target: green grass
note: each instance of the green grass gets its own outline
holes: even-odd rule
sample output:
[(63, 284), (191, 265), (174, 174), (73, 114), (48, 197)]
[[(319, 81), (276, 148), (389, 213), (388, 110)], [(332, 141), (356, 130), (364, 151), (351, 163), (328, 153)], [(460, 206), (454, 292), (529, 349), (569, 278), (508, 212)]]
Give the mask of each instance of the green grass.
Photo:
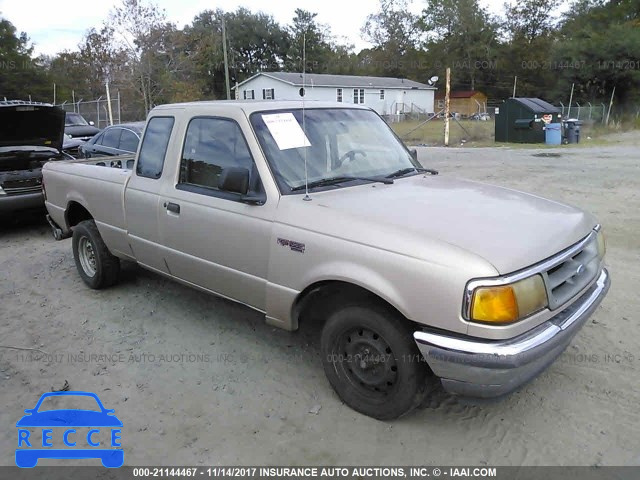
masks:
[[(459, 120), (459, 123), (452, 119), (450, 125), (449, 146), (459, 146), (463, 144), (466, 146), (494, 146), (494, 121), (481, 121)], [(444, 119), (434, 119), (426, 123), (413, 120), (389, 124), (396, 133), (405, 143), (415, 145), (415, 144), (444, 145)]]
[[(490, 146), (506, 146), (514, 148), (531, 148), (532, 144), (496, 143), (494, 139), (495, 135), (495, 126), (494, 121), (483, 121), (461, 120), (457, 122), (451, 119), (449, 146), (485, 147)], [(426, 123), (419, 121), (412, 120), (390, 124), (391, 127), (404, 142), (409, 145), (425, 144), (436, 146), (444, 146), (444, 119), (434, 119)], [(633, 119), (633, 121), (619, 122), (612, 121), (609, 126), (605, 126), (600, 123), (584, 124), (581, 128), (581, 141), (579, 145), (604, 145), (614, 142), (612, 135), (633, 130), (640, 129), (640, 119)], [(535, 144), (533, 146), (543, 148), (545, 144)]]

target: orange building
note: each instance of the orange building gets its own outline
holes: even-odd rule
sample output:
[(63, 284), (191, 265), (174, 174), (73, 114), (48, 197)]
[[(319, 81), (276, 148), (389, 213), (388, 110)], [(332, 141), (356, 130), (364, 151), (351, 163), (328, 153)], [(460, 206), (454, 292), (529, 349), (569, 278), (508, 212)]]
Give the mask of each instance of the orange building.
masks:
[[(450, 111), (453, 113), (458, 113), (463, 117), (469, 117), (477, 113), (486, 112), (487, 97), (484, 93), (473, 90), (468, 91), (452, 91), (450, 94)], [(444, 92), (438, 92), (435, 98), (436, 106), (436, 112), (437, 112), (445, 108), (445, 103)]]

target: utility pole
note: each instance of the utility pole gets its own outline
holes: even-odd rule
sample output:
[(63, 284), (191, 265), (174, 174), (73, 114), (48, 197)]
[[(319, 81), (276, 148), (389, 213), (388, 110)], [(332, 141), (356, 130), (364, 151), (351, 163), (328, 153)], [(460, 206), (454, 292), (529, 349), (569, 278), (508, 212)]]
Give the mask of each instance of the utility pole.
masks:
[(450, 77), (451, 71), (449, 67), (447, 67), (446, 72), (445, 100), (445, 119), (444, 142), (444, 146), (449, 146), (450, 115)]
[(56, 85), (57, 84), (53, 83), (53, 105), (56, 105)]
[(113, 125), (113, 118), (111, 104), (111, 99), (110, 95), (109, 82), (108, 77), (105, 82), (107, 101), (107, 107), (109, 118), (109, 125)]
[(222, 26), (223, 48), (224, 66), (225, 70), (226, 94), (228, 100), (232, 99), (231, 98), (230, 93), (229, 70), (228, 65), (227, 48), (226, 31), (224, 16), (222, 22)]
[(512, 98), (515, 98), (516, 96), (517, 77), (516, 75), (514, 78), (514, 82), (513, 93)]
[(614, 97), (615, 91), (615, 86), (614, 86), (611, 97), (608, 110), (606, 117), (606, 123), (605, 123), (608, 127), (610, 115)]
[(571, 91), (570, 96), (569, 106), (568, 107), (567, 118), (571, 118), (570, 115), (571, 108), (574, 89), (575, 83), (572, 83)]

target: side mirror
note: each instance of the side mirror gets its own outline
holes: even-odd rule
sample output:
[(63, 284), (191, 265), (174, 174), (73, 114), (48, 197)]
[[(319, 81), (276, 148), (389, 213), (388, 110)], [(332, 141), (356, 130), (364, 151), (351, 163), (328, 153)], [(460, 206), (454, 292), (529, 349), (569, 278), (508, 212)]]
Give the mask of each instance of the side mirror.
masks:
[(410, 149), (409, 151), (413, 159), (416, 161), (418, 160), (418, 153), (416, 149)]
[(94, 121), (89, 121), (89, 125), (92, 126), (96, 125), (95, 124)]
[(221, 190), (246, 195), (248, 191), (250, 174), (249, 169), (238, 167), (231, 167), (229, 168), (225, 168), (220, 175), (218, 184), (218, 188)]

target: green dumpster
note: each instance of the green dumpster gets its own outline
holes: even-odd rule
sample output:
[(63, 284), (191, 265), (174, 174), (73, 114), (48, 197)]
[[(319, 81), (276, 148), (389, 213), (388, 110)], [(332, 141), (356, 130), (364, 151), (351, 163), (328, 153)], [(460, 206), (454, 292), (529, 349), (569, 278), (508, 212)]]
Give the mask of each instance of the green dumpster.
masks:
[(508, 98), (495, 110), (495, 142), (524, 143), (545, 143), (546, 138), (545, 131), (545, 125), (552, 123), (561, 123), (561, 113), (558, 108), (539, 98)]

